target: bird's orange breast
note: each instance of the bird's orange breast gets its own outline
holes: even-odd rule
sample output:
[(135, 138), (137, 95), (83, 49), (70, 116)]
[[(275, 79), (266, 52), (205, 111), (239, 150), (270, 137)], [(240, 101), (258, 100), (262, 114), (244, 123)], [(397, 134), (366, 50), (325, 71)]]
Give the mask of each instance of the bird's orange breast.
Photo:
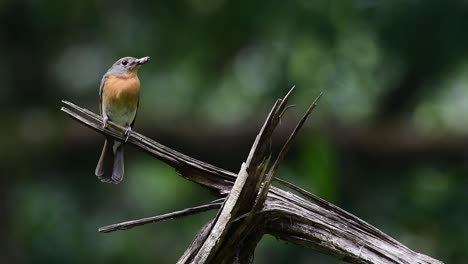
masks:
[(139, 77), (135, 74), (131, 74), (130, 76), (109, 76), (105, 81), (102, 93), (102, 103), (108, 106), (120, 108), (121, 107), (125, 108), (129, 108), (136, 107), (139, 99), (140, 85)]

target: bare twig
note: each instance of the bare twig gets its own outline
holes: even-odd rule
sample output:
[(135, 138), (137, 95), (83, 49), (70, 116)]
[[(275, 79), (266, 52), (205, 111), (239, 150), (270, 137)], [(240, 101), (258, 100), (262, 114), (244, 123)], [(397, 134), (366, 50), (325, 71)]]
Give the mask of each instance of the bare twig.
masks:
[(188, 208), (182, 210), (169, 213), (157, 216), (149, 217), (141, 219), (128, 221), (99, 228), (98, 231), (103, 233), (107, 233), (119, 230), (125, 230), (130, 229), (134, 227), (144, 225), (146, 224), (159, 222), (186, 216), (195, 214), (211, 210), (220, 208), (223, 203), (209, 203), (209, 204)]
[[(263, 187), (262, 192), (259, 197), (257, 203), (263, 204), (266, 198), (267, 193), (279, 165), (283, 160), (285, 156), (292, 144), (299, 131), (307, 120), (309, 116), (313, 110), (316, 106), (318, 101), (322, 95), (321, 92), (319, 95), (310, 106), (291, 134), (287, 141), (282, 148), (278, 156), (267, 175), (267, 178)], [(280, 116), (283, 115), (283, 111)]]

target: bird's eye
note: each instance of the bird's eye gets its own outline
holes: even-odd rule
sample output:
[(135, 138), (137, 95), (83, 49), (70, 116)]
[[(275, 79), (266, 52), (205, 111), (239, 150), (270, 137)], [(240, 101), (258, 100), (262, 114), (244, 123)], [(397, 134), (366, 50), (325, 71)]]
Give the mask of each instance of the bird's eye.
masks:
[(120, 63), (125, 66), (126, 65), (128, 64), (128, 61), (126, 60), (124, 60)]

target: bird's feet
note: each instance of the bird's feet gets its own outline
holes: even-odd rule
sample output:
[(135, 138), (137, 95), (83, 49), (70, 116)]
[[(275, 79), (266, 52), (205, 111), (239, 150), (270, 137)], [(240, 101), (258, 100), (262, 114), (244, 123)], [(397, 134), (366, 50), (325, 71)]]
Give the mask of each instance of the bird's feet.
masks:
[(132, 130), (132, 129), (129, 125), (125, 131), (125, 142), (126, 144), (129, 138), (130, 134), (130, 133)]
[(109, 120), (107, 116), (104, 116), (103, 119), (103, 127), (104, 129), (108, 127), (108, 122)]

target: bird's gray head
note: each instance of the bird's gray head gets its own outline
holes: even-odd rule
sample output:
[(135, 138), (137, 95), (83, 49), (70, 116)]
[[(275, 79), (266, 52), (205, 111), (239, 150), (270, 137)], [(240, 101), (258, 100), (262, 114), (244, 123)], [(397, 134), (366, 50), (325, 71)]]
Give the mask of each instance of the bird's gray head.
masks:
[(133, 57), (124, 57), (116, 61), (107, 72), (107, 74), (110, 74), (120, 76), (124, 76), (130, 74), (136, 74), (140, 66), (144, 64), (150, 60), (150, 57), (146, 56), (138, 59)]

